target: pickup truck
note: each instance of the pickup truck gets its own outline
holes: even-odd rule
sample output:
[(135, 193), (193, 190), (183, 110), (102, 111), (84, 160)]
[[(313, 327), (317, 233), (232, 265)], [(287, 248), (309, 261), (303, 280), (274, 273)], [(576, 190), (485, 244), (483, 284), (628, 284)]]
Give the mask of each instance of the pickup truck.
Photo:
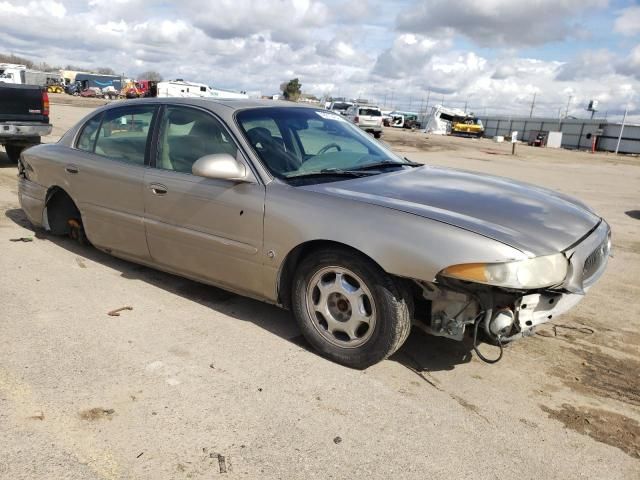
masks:
[(4, 83), (0, 83), (0, 145), (4, 146), (10, 162), (17, 163), (22, 150), (30, 146), (41, 143), (41, 137), (51, 133), (52, 126), (49, 122), (49, 99), (46, 91), (41, 86)]

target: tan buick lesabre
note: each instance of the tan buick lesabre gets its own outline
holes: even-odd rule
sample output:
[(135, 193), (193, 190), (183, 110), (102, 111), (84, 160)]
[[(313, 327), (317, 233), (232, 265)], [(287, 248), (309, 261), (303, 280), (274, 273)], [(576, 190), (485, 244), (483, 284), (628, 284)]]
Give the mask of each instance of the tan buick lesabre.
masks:
[(579, 201), (551, 191), (507, 179), (417, 164), (403, 159), (340, 116), (321, 109), (272, 101), (177, 99), (166, 98), (117, 102), (93, 112), (54, 144), (36, 146), (23, 152), (19, 167), (19, 200), (30, 221), (54, 234), (71, 235), (113, 255), (292, 309), (306, 339), (324, 356), (350, 367), (364, 368), (386, 358), (402, 345), (414, 325), (433, 335), (462, 340), (467, 329), (476, 348), (480, 338), (501, 346), (531, 333), (534, 328), (573, 307), (605, 270), (610, 247), (610, 228), (604, 220)]

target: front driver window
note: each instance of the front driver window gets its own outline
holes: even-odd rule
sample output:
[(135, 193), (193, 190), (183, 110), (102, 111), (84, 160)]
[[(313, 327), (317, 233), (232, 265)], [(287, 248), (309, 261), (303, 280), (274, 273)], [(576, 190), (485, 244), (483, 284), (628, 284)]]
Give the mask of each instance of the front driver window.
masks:
[(206, 155), (226, 153), (236, 158), (237, 148), (219, 122), (208, 113), (192, 108), (177, 106), (167, 106), (161, 124), (157, 167), (162, 169), (191, 174), (193, 162)]

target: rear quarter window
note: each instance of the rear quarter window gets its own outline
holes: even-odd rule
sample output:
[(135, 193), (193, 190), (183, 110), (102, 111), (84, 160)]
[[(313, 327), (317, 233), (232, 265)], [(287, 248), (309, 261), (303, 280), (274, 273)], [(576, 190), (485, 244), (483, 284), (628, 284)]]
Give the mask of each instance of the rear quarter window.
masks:
[(93, 152), (97, 133), (100, 126), (103, 114), (97, 115), (85, 123), (85, 124), (77, 141), (76, 147), (81, 150), (91, 152)]

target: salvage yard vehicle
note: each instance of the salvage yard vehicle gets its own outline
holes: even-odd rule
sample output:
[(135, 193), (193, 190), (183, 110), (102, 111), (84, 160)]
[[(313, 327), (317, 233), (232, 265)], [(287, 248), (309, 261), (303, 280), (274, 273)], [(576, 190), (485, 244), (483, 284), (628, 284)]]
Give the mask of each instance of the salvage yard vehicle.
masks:
[(484, 125), (480, 119), (470, 114), (463, 117), (455, 117), (452, 122), (451, 129), (451, 135), (467, 137), (482, 137), (484, 134)]
[(606, 221), (579, 201), (550, 190), (504, 178), (418, 164), (401, 158), (340, 115), (310, 106), (275, 101), (178, 99), (162, 98), (107, 105), (90, 114), (55, 143), (33, 147), (23, 153), (19, 170), (19, 201), (30, 222), (54, 234), (85, 238), (97, 248), (113, 255), (291, 309), (308, 343), (329, 359), (354, 368), (364, 368), (383, 360), (401, 347), (414, 325), (430, 334), (460, 340), (472, 332), (475, 351), (481, 339), (501, 345), (531, 334), (536, 326), (557, 317), (579, 302), (606, 269), (610, 247), (610, 228)]
[(42, 87), (31, 85), (0, 83), (0, 145), (4, 145), (10, 163), (17, 163), (20, 153), (26, 148), (40, 143), (41, 137), (51, 133), (52, 126), (49, 122), (49, 97)]
[(376, 106), (370, 105), (354, 105), (348, 109), (345, 115), (348, 119), (363, 130), (374, 135), (375, 138), (380, 138), (382, 135), (382, 126), (383, 128), (382, 114), (381, 110)]
[(427, 118), (425, 132), (440, 135), (449, 135), (469, 137), (482, 137), (484, 134), (484, 127), (481, 120), (476, 117), (472, 114), (468, 114), (463, 110), (455, 108), (447, 108), (441, 105), (435, 105)]

